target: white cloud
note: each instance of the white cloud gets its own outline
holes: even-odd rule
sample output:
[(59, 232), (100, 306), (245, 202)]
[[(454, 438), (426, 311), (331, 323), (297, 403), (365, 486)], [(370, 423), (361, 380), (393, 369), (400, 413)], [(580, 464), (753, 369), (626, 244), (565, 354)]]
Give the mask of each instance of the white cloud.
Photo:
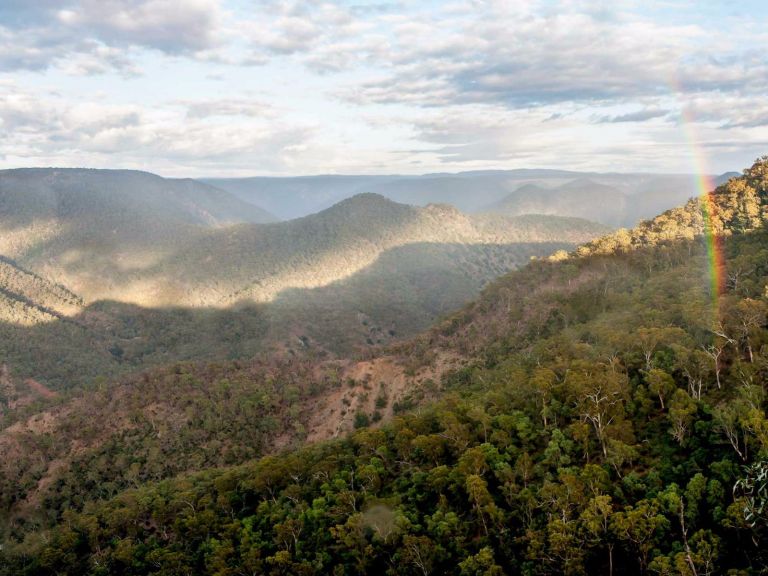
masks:
[[(506, 2), (494, 6), (484, 2), (472, 15), (448, 15), (436, 22), (424, 17), (396, 27), (393, 53), (385, 64), (386, 73), (378, 79), (349, 87), (346, 96), (354, 102), (406, 103), (433, 106), (461, 103), (491, 102), (513, 107), (521, 107), (559, 102), (596, 102), (669, 93), (675, 80), (696, 89), (719, 89), (726, 85), (753, 83), (755, 89), (764, 89), (768, 84), (765, 65), (741, 69), (726, 59), (715, 61), (710, 58), (710, 52), (718, 50), (719, 37), (710, 37), (703, 48), (699, 44), (706, 31), (691, 25), (675, 25), (649, 21), (633, 15), (620, 15), (607, 19), (588, 13), (563, 10), (532, 12), (530, 2), (522, 10)], [(727, 55), (738, 60), (739, 52)]]
[(654, 107), (646, 107), (635, 111), (609, 115), (601, 115), (595, 116), (595, 121), (599, 123), (615, 123), (638, 122), (644, 122), (655, 119), (669, 117), (671, 110)]
[(0, 71), (19, 70), (42, 70), (58, 64), (75, 74), (103, 73), (112, 70), (135, 72), (135, 68), (127, 54), (130, 48), (154, 49), (167, 54), (193, 54), (214, 48), (219, 40), (222, 12), (219, 0), (72, 0), (61, 2), (45, 1), (32, 3), (12, 0), (0, 9)]
[[(178, 170), (277, 172), (282, 171), (414, 171), (413, 162), (426, 169), (547, 165), (613, 168), (621, 159), (639, 169), (681, 169), (681, 117), (696, 124), (702, 147), (729, 159), (751, 156), (764, 140), (759, 133), (768, 123), (764, 94), (768, 91), (768, 36), (746, 7), (723, 19), (680, 4), (663, 2), (551, 0), (457, 0), (450, 2), (351, 2), (344, 0), (261, 0), (255, 3), (214, 0), (4, 0), (0, 2), (0, 149), (6, 163), (143, 164)], [(51, 87), (62, 90), (62, 96), (49, 95)], [(19, 81), (2, 85), (2, 77)]]
[[(196, 102), (180, 107), (175, 103), (151, 111), (136, 106), (96, 103), (75, 103), (56, 96), (40, 97), (6, 84), (0, 96), (0, 157), (22, 160), (24, 165), (83, 166), (85, 158), (90, 166), (114, 166), (117, 157), (121, 166), (141, 166), (160, 159), (174, 169), (185, 168), (191, 172), (198, 166), (221, 161), (232, 165), (251, 166), (255, 163), (276, 170), (286, 167), (288, 152), (304, 144), (312, 137), (313, 127), (261, 121), (257, 118), (250, 118), (250, 112), (243, 102)], [(251, 121), (218, 121), (214, 116), (230, 114), (234, 111), (248, 115)], [(186, 114), (181, 110), (198, 110), (197, 114)], [(241, 106), (241, 111), (231, 106)]]
[(386, 39), (376, 33), (376, 22), (359, 17), (355, 8), (332, 2), (274, 2), (269, 4), (269, 8), (257, 13), (254, 18), (239, 23), (238, 32), (250, 42), (251, 52), (247, 60), (253, 62), (265, 62), (275, 56), (297, 55), (310, 67), (318, 71), (337, 71), (359, 64)]
[(92, 35), (106, 43), (118, 45), (131, 45), (153, 48), (169, 53), (192, 52), (209, 48), (213, 45), (221, 14), (218, 0), (79, 0), (78, 4), (70, 10), (59, 11), (57, 15), (60, 25)]
[(716, 124), (722, 129), (747, 128), (763, 128), (768, 127), (768, 101), (760, 95), (729, 94), (725, 93), (711, 94), (705, 93), (694, 95), (688, 98), (684, 107), (685, 116), (692, 120)]
[(186, 106), (187, 110), (186, 114), (187, 118), (196, 119), (223, 116), (268, 117), (274, 117), (274, 111), (273, 106), (265, 102), (257, 100), (242, 98), (233, 98), (231, 99), (203, 100), (199, 101), (181, 101), (180, 104)]

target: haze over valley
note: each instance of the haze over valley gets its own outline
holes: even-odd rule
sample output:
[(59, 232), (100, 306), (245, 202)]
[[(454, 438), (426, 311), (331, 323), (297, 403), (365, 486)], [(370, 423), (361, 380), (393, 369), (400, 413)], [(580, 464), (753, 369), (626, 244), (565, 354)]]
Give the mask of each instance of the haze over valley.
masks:
[[(508, 171), (503, 170), (433, 174), (415, 177), (409, 176), (312, 176), (292, 178), (257, 177), (232, 179), (208, 178), (203, 181), (228, 191), (242, 199), (264, 207), (282, 219), (301, 217), (314, 210), (320, 210), (354, 194), (372, 192), (398, 202), (422, 206), (432, 203), (448, 203), (467, 213), (498, 213), (512, 215), (532, 213), (584, 217), (611, 226), (632, 226), (698, 194), (696, 175), (585, 173), (561, 170), (520, 169)], [(738, 173), (729, 173), (712, 177), (717, 184), (722, 183)], [(601, 208), (597, 211), (594, 202), (598, 202)]]

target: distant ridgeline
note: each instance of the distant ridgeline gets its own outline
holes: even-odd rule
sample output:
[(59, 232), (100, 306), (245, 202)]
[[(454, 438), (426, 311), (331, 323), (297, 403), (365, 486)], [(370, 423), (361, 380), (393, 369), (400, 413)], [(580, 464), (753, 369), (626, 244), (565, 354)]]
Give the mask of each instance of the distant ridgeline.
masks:
[[(345, 279), (372, 265), (387, 251), (415, 244), (433, 244), (471, 246), (505, 246), (514, 261), (521, 255), (514, 245), (583, 242), (607, 231), (607, 227), (580, 219), (551, 216), (468, 216), (447, 205), (430, 205), (422, 208), (397, 203), (376, 194), (359, 194), (321, 212), (294, 221), (268, 224), (270, 215), (226, 192), (191, 180), (172, 180), (134, 171), (30, 169), (0, 171), (0, 253), (43, 277), (53, 279), (90, 302), (107, 299), (142, 306), (226, 307), (239, 301), (269, 302), (288, 289), (314, 288)], [(550, 246), (541, 246), (542, 256)]]
[[(260, 177), (205, 180), (211, 184), (265, 208), (282, 219), (292, 219), (322, 210), (356, 194), (372, 192), (397, 202), (421, 206), (437, 203), (450, 204), (467, 213), (491, 213), (512, 216), (527, 214), (539, 214), (580, 217), (612, 226), (633, 226), (638, 222), (684, 202), (697, 194), (695, 174), (594, 173), (541, 169), (518, 169), (429, 174), (418, 176), (352, 176), (336, 175), (274, 178)], [(739, 173), (726, 173), (712, 177), (718, 184)]]
[[(94, 404), (84, 397), (18, 422), (0, 433), (0, 476), (6, 538), (0, 554), (0, 575), (208, 574), (535, 575), (576, 574), (759, 575), (768, 564), (768, 301), (765, 294), (768, 281), (768, 157), (712, 193), (626, 232), (615, 233), (576, 250), (571, 257), (536, 261), (491, 283), (477, 300), (417, 338), (377, 352), (365, 361), (291, 361), (278, 365), (178, 366), (146, 374), (123, 385), (117, 401), (100, 391)], [(248, 414), (279, 413), (279, 420), (250, 426)], [(295, 437), (328, 441), (286, 450)], [(714, 242), (721, 285), (711, 283)], [(258, 452), (273, 455), (221, 468)], [(71, 422), (106, 422), (110, 427), (88, 428)]]

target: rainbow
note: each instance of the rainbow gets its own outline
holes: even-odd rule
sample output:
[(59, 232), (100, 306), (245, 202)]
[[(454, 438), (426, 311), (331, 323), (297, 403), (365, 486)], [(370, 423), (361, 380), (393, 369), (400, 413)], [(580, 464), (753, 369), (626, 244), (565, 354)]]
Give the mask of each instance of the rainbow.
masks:
[[(696, 179), (696, 186), (703, 219), (703, 232), (706, 248), (707, 271), (709, 279), (709, 292), (712, 303), (713, 325), (720, 320), (720, 297), (725, 291), (725, 265), (724, 250), (721, 236), (716, 233), (714, 221), (718, 209), (714, 197), (715, 184), (707, 169), (706, 157), (698, 143), (693, 114), (687, 106), (683, 106), (681, 115), (683, 130), (689, 147)], [(678, 87), (678, 94), (682, 92)]]

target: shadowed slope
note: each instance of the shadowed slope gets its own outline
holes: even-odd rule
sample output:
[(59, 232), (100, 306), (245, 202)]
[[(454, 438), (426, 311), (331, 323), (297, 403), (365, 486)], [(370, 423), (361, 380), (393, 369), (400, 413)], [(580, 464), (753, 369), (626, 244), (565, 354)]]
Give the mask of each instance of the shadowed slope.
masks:
[[(184, 245), (164, 255), (148, 256), (140, 268), (116, 270), (89, 284), (89, 295), (147, 306), (181, 305), (190, 306), (228, 306), (239, 301), (269, 302), (282, 290), (292, 288), (313, 288), (344, 279), (372, 264), (385, 250), (420, 242), (474, 245), (538, 241), (543, 229), (522, 221), (468, 217), (450, 206), (432, 205), (422, 208), (395, 203), (375, 194), (361, 194), (314, 215), (291, 221), (262, 225), (245, 224), (211, 230), (188, 238)], [(547, 241), (556, 241), (559, 235), (571, 241), (582, 241), (605, 232), (604, 227), (583, 222), (562, 220), (550, 226), (545, 234)]]

